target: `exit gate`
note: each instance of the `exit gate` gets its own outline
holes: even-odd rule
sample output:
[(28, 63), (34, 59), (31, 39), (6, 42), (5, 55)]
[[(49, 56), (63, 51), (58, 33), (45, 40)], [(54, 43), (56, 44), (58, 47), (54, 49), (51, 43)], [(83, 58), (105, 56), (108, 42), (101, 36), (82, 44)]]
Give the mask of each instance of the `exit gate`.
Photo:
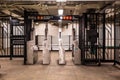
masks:
[(82, 57), (81, 55), (82, 64), (96, 64), (100, 65), (102, 61), (103, 62), (114, 62), (114, 36), (113, 38), (114, 32), (114, 27), (110, 25), (113, 24), (114, 21), (113, 20), (114, 17), (108, 17), (106, 13), (96, 13), (92, 12), (94, 13), (84, 13), (83, 16), (80, 21), (82, 21), (80, 22), (84, 24), (81, 24), (80, 30), (79, 37), (81, 37), (79, 42), (80, 42), (80, 45), (79, 46), (81, 50), (81, 53)]
[(10, 33), (10, 59), (12, 59), (12, 57), (24, 57), (26, 47), (25, 34), (25, 28), (23, 23), (16, 22), (16, 20), (12, 20), (11, 23), (11, 25), (10, 28), (11, 26), (10, 30), (11, 28)]
[(9, 58), (12, 60), (12, 58), (16, 58), (14, 57), (20, 58), (24, 58), (24, 63), (25, 61), (25, 54), (26, 48), (25, 33), (25, 28), (23, 23), (19, 23), (19, 21), (15, 19), (12, 19), (12, 18), (8, 16), (9, 17), (4, 17), (0, 18), (0, 57), (3, 58), (1, 57), (6, 58), (4, 57)]

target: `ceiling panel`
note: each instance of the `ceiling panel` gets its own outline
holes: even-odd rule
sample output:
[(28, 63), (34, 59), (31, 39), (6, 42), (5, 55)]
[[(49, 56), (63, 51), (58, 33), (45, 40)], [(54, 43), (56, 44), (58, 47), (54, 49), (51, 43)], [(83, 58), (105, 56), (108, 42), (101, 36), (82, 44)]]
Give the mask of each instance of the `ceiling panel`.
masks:
[(59, 3), (55, 1), (57, 0), (0, 0), (1, 5), (0, 8), (1, 12), (4, 12), (5, 14), (8, 13), (8, 14), (13, 13), (20, 16), (23, 16), (23, 13), (25, 9), (28, 10), (38, 11), (40, 13), (38, 14), (47, 15), (58, 15), (58, 10), (59, 8), (63, 8), (64, 10), (64, 15), (79, 15), (85, 12), (87, 9), (92, 8), (99, 9), (105, 6), (106, 4), (113, 3), (114, 0), (92, 0), (94, 1), (88, 0), (67, 0), (67, 2)]

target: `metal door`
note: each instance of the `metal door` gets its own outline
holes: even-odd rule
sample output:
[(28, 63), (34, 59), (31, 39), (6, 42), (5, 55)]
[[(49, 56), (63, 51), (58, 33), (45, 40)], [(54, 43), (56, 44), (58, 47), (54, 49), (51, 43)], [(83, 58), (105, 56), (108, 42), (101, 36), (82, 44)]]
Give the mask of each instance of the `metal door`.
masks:
[[(85, 19), (84, 23), (85, 21), (84, 25), (85, 23), (84, 28), (85, 26), (84, 31), (85, 31), (84, 34), (84, 49), (85, 47), (84, 54), (84, 62), (87, 63), (87, 62), (92, 63), (90, 62), (94, 63), (93, 62), (95, 63), (100, 62), (100, 58), (103, 56), (100, 56), (101, 54), (102, 51), (103, 53), (104, 49), (103, 46), (104, 48), (103, 41), (104, 40), (100, 41), (100, 37), (102, 37), (102, 40), (104, 36), (103, 35), (103, 33), (101, 34), (100, 32), (99, 34), (99, 29), (102, 25), (102, 30), (104, 27), (103, 28), (104, 24), (105, 23), (101, 22), (102, 23), (100, 27), (98, 22), (99, 20), (102, 21), (104, 20), (104, 14), (94, 13), (85, 13), (84, 16), (84, 21)], [(101, 46), (98, 45), (99, 44), (101, 44)], [(99, 50), (100, 49), (101, 50), (101, 53)], [(105, 32), (103, 31), (101, 32)], [(99, 48), (102, 47), (101, 48), (101, 49)]]
[(24, 57), (26, 49), (26, 45), (25, 36), (25, 29), (24, 24), (20, 23), (19, 22), (15, 20), (11, 20), (11, 24), (10, 28), (11, 26), (10, 30), (11, 28), (10, 35), (10, 58), (12, 59), (14, 57)]
[[(82, 37), (80, 41), (80, 47), (82, 55), (81, 57), (82, 61), (83, 64), (92, 63), (99, 63), (100, 66), (101, 62), (114, 62), (114, 36), (113, 38), (114, 32), (111, 31), (114, 31), (114, 27), (109, 24), (109, 23), (114, 19), (109, 20), (109, 17), (108, 16), (107, 18), (105, 13), (85, 13), (82, 18), (81, 23), (82, 21), (83, 25), (81, 25), (80, 32), (80, 36), (78, 37)], [(109, 22), (107, 21), (111, 21)]]

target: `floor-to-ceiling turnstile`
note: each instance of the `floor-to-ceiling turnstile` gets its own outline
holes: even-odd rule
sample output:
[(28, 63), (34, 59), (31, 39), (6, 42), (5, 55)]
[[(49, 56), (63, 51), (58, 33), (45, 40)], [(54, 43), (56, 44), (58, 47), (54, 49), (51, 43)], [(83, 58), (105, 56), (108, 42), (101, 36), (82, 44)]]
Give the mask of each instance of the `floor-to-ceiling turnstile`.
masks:
[[(114, 45), (110, 44), (114, 41), (111, 40), (114, 40), (112, 36), (113, 36), (114, 33), (111, 31), (115, 31), (114, 30), (113, 26), (112, 28), (108, 21), (109, 17), (107, 17), (107, 14), (103, 13), (97, 13), (93, 12), (91, 13), (87, 12), (89, 13), (84, 13), (82, 18), (81, 19), (81, 23), (84, 23), (82, 24), (81, 25), (80, 30), (80, 34), (79, 36), (81, 37), (79, 43), (80, 41), (80, 46), (82, 54), (82, 62), (83, 64), (92, 63), (99, 63), (100, 66), (101, 62), (114, 62)], [(109, 19), (110, 23), (112, 20), (110, 21)]]
[[(80, 41), (81, 45), (80, 48), (81, 46), (82, 56), (82, 63), (85, 64), (88, 62), (98, 62), (102, 59), (100, 58), (104, 59), (104, 55), (103, 52), (104, 54), (105, 49), (104, 51), (105, 47), (105, 43), (104, 42), (105, 36), (103, 35), (105, 31), (104, 32), (105, 24), (105, 14), (95, 13), (84, 13), (82, 18), (83, 18), (81, 22), (82, 22), (84, 23), (81, 28), (80, 30), (84, 30), (79, 32), (81, 32), (80, 36), (81, 35), (80, 37), (82, 37)], [(103, 32), (99, 33), (99, 31), (100, 30)], [(101, 50), (101, 53), (98, 51)], [(102, 57), (101, 54), (103, 54), (103, 55)], [(100, 45), (100, 46), (98, 45), (99, 43)], [(98, 22), (100, 21), (101, 23)], [(99, 39), (101, 38), (102, 40)]]

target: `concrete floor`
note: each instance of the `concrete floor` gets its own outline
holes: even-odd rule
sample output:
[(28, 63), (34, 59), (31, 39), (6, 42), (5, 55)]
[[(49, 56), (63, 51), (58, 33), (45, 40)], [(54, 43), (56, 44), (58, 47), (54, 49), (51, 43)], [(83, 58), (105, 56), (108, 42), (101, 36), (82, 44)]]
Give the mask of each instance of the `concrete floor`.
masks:
[(91, 66), (75, 65), (73, 64), (71, 56), (71, 52), (66, 52), (66, 58), (67, 64), (65, 65), (58, 65), (56, 60), (58, 59), (58, 52), (51, 52), (51, 64), (49, 65), (44, 65), (40, 64), (41, 62), (41, 52), (39, 52), (39, 62), (37, 64), (33, 65), (22, 65), (23, 61), (22, 59), (14, 59), (10, 61), (9, 59), (0, 59), (1, 68), (0, 71), (0, 80), (120, 80), (120, 70), (112, 65), (113, 64), (102, 64), (102, 66), (101, 67), (95, 66)]

